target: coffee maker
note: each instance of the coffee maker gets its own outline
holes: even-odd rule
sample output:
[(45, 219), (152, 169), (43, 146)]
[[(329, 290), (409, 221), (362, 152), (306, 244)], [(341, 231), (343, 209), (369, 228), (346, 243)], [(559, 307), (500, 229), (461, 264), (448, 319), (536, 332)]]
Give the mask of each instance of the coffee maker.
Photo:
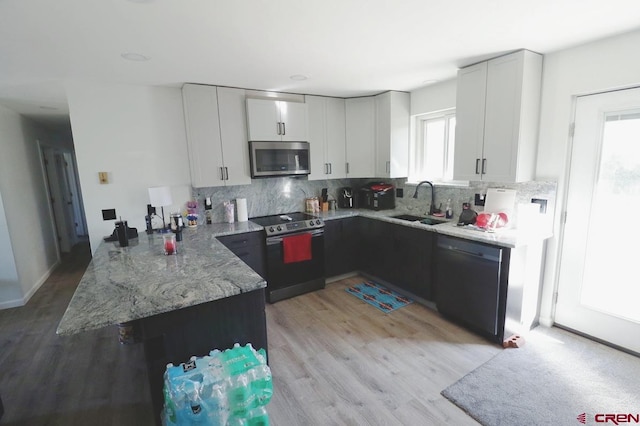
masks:
[(351, 187), (344, 187), (339, 189), (338, 196), (338, 208), (354, 208), (354, 202), (353, 191)]

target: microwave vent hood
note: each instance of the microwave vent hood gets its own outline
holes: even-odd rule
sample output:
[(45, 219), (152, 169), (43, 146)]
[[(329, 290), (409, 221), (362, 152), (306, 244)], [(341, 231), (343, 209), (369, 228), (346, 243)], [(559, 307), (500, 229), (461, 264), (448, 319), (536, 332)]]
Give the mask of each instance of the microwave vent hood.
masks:
[(310, 146), (308, 142), (298, 142), (276, 141), (271, 142), (263, 141), (249, 141), (251, 177), (255, 178), (281, 176), (301, 176), (310, 174)]

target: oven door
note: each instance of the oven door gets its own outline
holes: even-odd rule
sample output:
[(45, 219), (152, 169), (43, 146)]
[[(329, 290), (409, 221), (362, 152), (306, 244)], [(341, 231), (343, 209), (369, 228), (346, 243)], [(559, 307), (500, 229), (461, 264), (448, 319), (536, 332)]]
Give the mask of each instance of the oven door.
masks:
[[(315, 230), (299, 232), (280, 236), (266, 237), (267, 261), (267, 292), (269, 296), (269, 301), (272, 302), (318, 289), (324, 287), (324, 229), (315, 229)], [(306, 233), (311, 234), (312, 257), (310, 260), (291, 263), (284, 263), (283, 238), (301, 234)]]

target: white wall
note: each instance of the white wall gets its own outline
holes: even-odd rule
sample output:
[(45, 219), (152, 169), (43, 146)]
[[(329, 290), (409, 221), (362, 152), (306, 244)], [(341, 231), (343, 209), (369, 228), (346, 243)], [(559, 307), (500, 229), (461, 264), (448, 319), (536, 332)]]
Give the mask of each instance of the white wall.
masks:
[(12, 285), (4, 283), (5, 292), (0, 294), (0, 307), (18, 306), (24, 304), (48, 277), (58, 261), (57, 247), (52, 222), (50, 217), (44, 177), (42, 171), (37, 140), (45, 140), (51, 136), (47, 130), (24, 118), (10, 109), (0, 106), (0, 148), (3, 152), (0, 156), (0, 191), (4, 207), (4, 219), (7, 226), (6, 232), (10, 238), (17, 278), (17, 282)]
[[(111, 234), (114, 229), (114, 221), (102, 221), (102, 209), (115, 208), (117, 215), (128, 221), (130, 227), (136, 227), (139, 233), (144, 233), (146, 209), (149, 200), (147, 187), (164, 185), (172, 187), (174, 206), (165, 209), (165, 217), (172, 211), (184, 208), (184, 203), (190, 199), (191, 189), (181, 92), (180, 88), (167, 88), (140, 86), (75, 83), (68, 85), (67, 90), (73, 136), (92, 252), (96, 250), (103, 237)], [(100, 185), (97, 175), (102, 171), (108, 172), (109, 184)]]
[(569, 140), (568, 133), (573, 113), (575, 96), (609, 90), (640, 85), (640, 57), (637, 53), (640, 42), (640, 31), (634, 32), (546, 55), (544, 59), (543, 85), (540, 130), (536, 176), (540, 180), (558, 180), (558, 195), (553, 239), (548, 242), (541, 312), (541, 320), (548, 324), (553, 319), (553, 294), (556, 288), (560, 234), (561, 230), (560, 215), (564, 208), (564, 199), (566, 191), (566, 174), (569, 151)]
[(423, 88), (417, 89), (411, 92), (411, 104), (410, 115), (415, 115), (433, 112), (453, 108), (456, 106), (456, 78), (427, 86)]
[(22, 294), (17, 272), (14, 255), (3, 203), (1, 193), (0, 194), (0, 309), (12, 307), (20, 305), (22, 300)]

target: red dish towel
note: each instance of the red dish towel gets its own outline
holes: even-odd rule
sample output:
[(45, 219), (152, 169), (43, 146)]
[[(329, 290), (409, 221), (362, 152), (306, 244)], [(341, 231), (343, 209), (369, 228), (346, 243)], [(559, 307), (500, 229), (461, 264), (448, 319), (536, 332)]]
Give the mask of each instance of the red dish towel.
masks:
[(283, 246), (283, 260), (285, 264), (311, 260), (312, 258), (312, 250), (311, 243), (312, 235), (309, 233), (306, 233), (293, 236), (284, 237), (282, 242)]

